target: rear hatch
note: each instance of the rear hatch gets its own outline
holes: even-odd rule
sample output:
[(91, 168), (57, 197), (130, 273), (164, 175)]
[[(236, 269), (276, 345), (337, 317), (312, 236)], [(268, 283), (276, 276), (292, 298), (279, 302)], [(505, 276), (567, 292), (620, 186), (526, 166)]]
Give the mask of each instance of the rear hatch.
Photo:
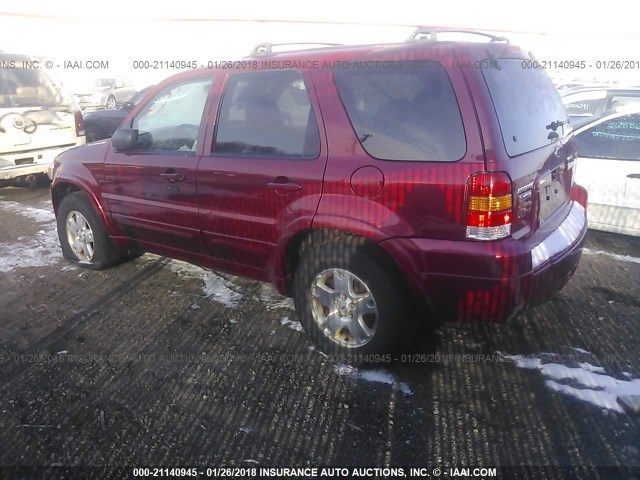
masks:
[(20, 68), (23, 57), (12, 56), (13, 60), (4, 59), (0, 64), (0, 92), (0, 154), (10, 154), (71, 145), (75, 145), (77, 136), (76, 131), (75, 105), (72, 99), (64, 94), (43, 72), (36, 68)]
[(502, 51), (508, 55), (492, 56), (488, 48), (489, 57), (482, 59), (481, 75), (487, 87), (500, 131), (490, 135), (493, 148), (487, 150), (487, 170), (506, 172), (511, 179), (513, 199), (511, 235), (516, 238), (526, 237), (540, 230), (550, 231), (558, 227), (569, 212), (576, 150), (567, 113), (560, 96), (546, 73), (529, 58), (510, 47)]

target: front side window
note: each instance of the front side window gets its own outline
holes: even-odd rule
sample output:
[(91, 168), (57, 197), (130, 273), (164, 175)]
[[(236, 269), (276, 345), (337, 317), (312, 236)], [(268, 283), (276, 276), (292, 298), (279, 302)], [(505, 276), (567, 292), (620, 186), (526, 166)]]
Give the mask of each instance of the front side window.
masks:
[(150, 100), (133, 120), (132, 129), (138, 130), (139, 146), (138, 150), (160, 152), (181, 152), (188, 155), (195, 155), (196, 143), (205, 105), (211, 84), (211, 78), (206, 78), (184, 82), (164, 88)]
[(452, 84), (443, 66), (435, 62), (425, 62), (413, 68), (367, 62), (365, 66), (356, 62), (346, 67), (335, 69), (333, 75), (341, 98), (356, 134), (363, 148), (373, 157), (386, 160), (431, 161), (456, 161), (461, 159), (466, 151), (466, 142), (462, 119)]
[(319, 133), (306, 85), (300, 72), (288, 70), (236, 74), (229, 78), (221, 105), (214, 149), (214, 153), (236, 156), (251, 157), (277, 156), (315, 158), (320, 152)]
[(633, 114), (619, 117), (602, 123), (584, 131), (576, 137), (579, 155), (582, 157), (621, 160), (640, 160), (640, 114)]

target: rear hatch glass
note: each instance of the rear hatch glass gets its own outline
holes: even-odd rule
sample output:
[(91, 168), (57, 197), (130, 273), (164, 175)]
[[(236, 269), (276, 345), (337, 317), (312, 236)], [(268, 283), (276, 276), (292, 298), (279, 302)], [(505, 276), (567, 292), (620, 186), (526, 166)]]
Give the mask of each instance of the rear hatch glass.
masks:
[[(543, 225), (557, 211), (569, 202), (573, 174), (570, 163), (574, 156), (574, 143), (568, 136), (572, 129), (568, 121), (568, 114), (558, 93), (546, 73), (541, 69), (528, 67), (531, 63), (520, 59), (503, 59), (487, 63), (490, 67), (482, 69), (494, 106), (506, 152), (510, 159), (497, 166), (500, 170), (508, 171), (515, 184), (515, 202), (524, 222), (528, 223), (531, 230)], [(523, 208), (523, 202), (530, 202), (534, 195), (537, 199), (537, 208)], [(539, 225), (536, 225), (536, 211)]]
[(10, 153), (76, 144), (76, 136), (74, 112), (75, 107), (73, 100), (57, 87), (45, 73), (36, 68), (21, 68), (24, 57), (2, 55), (0, 59), (0, 133), (0, 153)]

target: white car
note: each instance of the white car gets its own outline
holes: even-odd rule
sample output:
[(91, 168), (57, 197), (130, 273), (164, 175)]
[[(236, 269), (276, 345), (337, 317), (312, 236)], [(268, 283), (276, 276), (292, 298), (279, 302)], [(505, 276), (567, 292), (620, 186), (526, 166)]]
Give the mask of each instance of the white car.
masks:
[(27, 181), (34, 186), (36, 174), (45, 174), (51, 176), (53, 161), (58, 154), (69, 148), (85, 144), (85, 135), (81, 112), (75, 100), (52, 81), (40, 67), (38, 62), (25, 55), (17, 55), (0, 52), (0, 186)]
[(640, 236), (640, 107), (636, 105), (628, 105), (608, 114), (604, 114), (596, 120), (575, 130), (578, 149), (578, 160), (575, 181), (586, 188), (589, 194), (588, 203), (589, 228), (636, 236)]

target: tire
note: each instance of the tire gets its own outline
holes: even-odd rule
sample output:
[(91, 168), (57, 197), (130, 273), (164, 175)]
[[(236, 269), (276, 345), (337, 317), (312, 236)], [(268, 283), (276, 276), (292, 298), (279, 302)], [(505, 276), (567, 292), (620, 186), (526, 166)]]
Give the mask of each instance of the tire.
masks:
[(112, 95), (110, 96), (109, 96), (105, 104), (105, 108), (110, 109), (115, 109), (117, 105), (117, 103), (116, 98)]
[[(64, 257), (82, 266), (96, 270), (104, 269), (122, 261), (122, 253), (114, 246), (88, 197), (82, 192), (74, 192), (64, 197), (60, 204), (57, 214), (57, 225), (58, 235)], [(72, 241), (75, 237), (77, 242)]]
[(365, 240), (357, 237), (344, 237), (320, 244), (304, 255), (294, 275), (294, 299), (297, 314), (308, 336), (318, 348), (329, 354), (338, 355), (341, 360), (351, 363), (369, 362), (362, 355), (385, 354), (397, 349), (404, 341), (412, 339), (414, 326), (408, 294), (400, 286), (404, 284)]

